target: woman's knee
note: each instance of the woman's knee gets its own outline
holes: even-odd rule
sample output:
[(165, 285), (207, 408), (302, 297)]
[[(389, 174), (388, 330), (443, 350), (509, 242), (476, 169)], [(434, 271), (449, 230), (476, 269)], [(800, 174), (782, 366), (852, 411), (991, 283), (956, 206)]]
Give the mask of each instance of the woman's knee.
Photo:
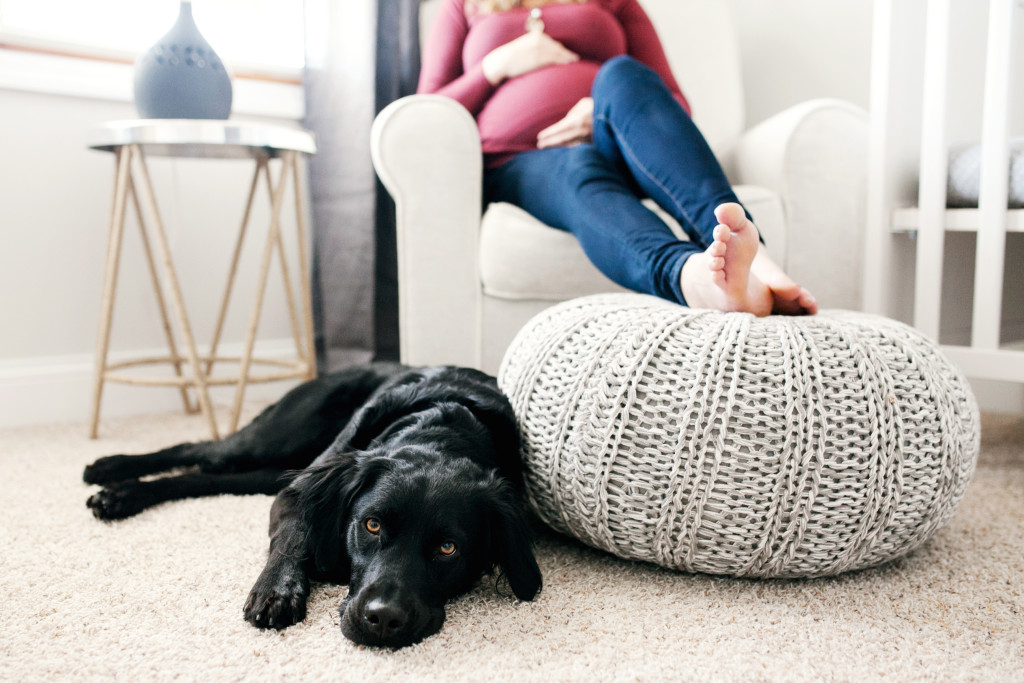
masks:
[(623, 54), (611, 58), (604, 62), (598, 72), (608, 77), (615, 77), (623, 75), (628, 76), (634, 73), (638, 69), (644, 69), (648, 68), (642, 62), (631, 56)]
[(605, 62), (601, 67), (592, 86), (595, 99), (607, 93), (631, 92), (638, 88), (665, 87), (659, 76), (649, 67), (631, 56), (625, 55), (619, 55)]

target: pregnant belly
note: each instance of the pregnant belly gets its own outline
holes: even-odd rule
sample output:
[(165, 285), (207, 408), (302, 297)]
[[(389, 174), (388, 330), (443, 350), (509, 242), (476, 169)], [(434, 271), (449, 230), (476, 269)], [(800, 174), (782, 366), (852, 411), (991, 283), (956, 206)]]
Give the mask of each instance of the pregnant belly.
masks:
[(599, 63), (583, 61), (571, 64), (546, 67), (506, 81), (499, 86), (476, 118), (484, 153), (523, 151), (536, 148), (537, 133), (563, 118), (571, 107), (581, 99), (590, 96), (592, 83), (600, 67)]

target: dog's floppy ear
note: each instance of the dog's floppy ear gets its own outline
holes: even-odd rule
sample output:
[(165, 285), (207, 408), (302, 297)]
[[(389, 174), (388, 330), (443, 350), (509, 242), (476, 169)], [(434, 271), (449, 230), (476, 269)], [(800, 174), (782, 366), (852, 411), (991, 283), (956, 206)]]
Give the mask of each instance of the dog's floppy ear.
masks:
[(491, 483), (492, 493), (489, 497), (491, 506), (490, 525), (490, 539), (491, 561), (500, 568), (517, 598), (526, 601), (532, 600), (542, 587), (542, 577), (533, 552), (529, 529), (524, 516), (519, 496), (508, 482), (500, 479), (496, 479)]
[(462, 402), (486, 428), (493, 444), (499, 471), (503, 477), (509, 481), (517, 491), (522, 490), (523, 486), (520, 453), (520, 437), (515, 415), (505, 396), (482, 392), (478, 395), (465, 398)]
[(342, 583), (348, 583), (350, 574), (350, 561), (346, 546), (346, 534), (353, 502), (360, 493), (369, 488), (389, 466), (385, 458), (359, 457), (363, 454), (342, 453), (313, 467), (307, 468), (294, 484), (299, 490), (299, 503), (303, 512), (309, 535), (307, 541), (310, 558), (319, 572), (333, 576)]

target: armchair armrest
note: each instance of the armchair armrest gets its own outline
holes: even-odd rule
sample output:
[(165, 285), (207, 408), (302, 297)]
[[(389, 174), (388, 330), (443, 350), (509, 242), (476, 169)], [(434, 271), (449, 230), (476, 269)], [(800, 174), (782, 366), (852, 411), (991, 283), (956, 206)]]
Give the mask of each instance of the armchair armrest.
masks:
[(376, 172), (396, 203), (400, 348), (402, 362), (415, 365), (442, 364), (465, 364), (472, 358), (479, 367), (481, 298), (478, 269), (479, 235), (482, 195), (482, 161), (480, 141), (474, 118), (459, 104), (450, 98), (434, 95), (413, 95), (395, 101), (378, 114), (371, 129), (371, 155)]
[(864, 221), (865, 217), (868, 123), (867, 114), (863, 109), (839, 100), (818, 99), (797, 105), (770, 118), (746, 132), (737, 145), (734, 158), (735, 182), (764, 186), (781, 196), (786, 217), (786, 241), (781, 264), (794, 279), (807, 287), (817, 298), (822, 307), (860, 309)]

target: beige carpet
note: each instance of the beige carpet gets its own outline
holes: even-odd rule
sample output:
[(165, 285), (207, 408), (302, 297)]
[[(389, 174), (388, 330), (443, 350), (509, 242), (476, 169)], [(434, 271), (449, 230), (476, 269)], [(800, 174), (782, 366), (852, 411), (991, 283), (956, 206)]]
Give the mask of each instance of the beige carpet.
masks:
[(398, 652), (359, 648), (341, 637), (336, 609), (346, 589), (335, 586), (315, 586), (306, 622), (281, 632), (260, 632), (242, 621), (241, 606), (264, 561), (269, 497), (230, 497), (169, 503), (122, 523), (98, 523), (83, 504), (91, 489), (79, 480), (83, 465), (104, 453), (143, 451), (204, 435), (200, 418), (169, 415), (104, 422), (102, 440), (88, 441), (83, 424), (0, 431), (0, 455), (5, 479), (0, 547), (0, 679), (14, 681), (89, 680), (299, 680), (303, 681), (478, 680), (737, 680), (939, 680), (1024, 681), (1024, 420), (986, 420), (981, 464), (965, 500), (952, 522), (918, 552), (887, 566), (828, 580), (760, 582), (681, 574), (618, 559), (555, 537), (542, 537), (537, 550), (546, 585), (536, 602), (519, 604), (497, 594), (489, 582), (450, 606), (442, 633)]

